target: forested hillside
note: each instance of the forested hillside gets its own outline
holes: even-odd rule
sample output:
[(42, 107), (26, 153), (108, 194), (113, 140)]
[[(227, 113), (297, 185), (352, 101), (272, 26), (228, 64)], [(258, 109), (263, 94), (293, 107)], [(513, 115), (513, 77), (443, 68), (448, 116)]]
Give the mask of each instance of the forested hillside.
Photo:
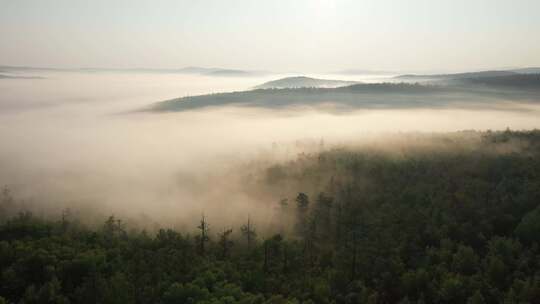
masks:
[(275, 201), (278, 217), (269, 233), (263, 233), (256, 221), (251, 220), (239, 227), (222, 228), (213, 225), (211, 218), (201, 217), (199, 225), (188, 231), (176, 231), (164, 228), (156, 232), (133, 230), (122, 222), (122, 215), (111, 216), (99, 227), (85, 226), (67, 210), (59, 210), (57, 219), (35, 216), (30, 211), (9, 215), (18, 202), (17, 195), (6, 189), (1, 196), (0, 255), (0, 303), (476, 303), (540, 303), (540, 131), (520, 132), (502, 132), (468, 133), (415, 140), (408, 146), (387, 145), (322, 149), (319, 153), (301, 154), (294, 160), (269, 166), (257, 180), (258, 187), (280, 198)]
[(300, 77), (286, 78), (266, 83), (252, 90), (189, 96), (159, 102), (143, 110), (155, 112), (168, 112), (196, 110), (212, 107), (234, 106), (275, 109), (281, 108), (329, 105), (347, 112), (362, 109), (415, 109), (484, 107), (488, 108), (503, 104), (538, 103), (540, 94), (540, 74), (517, 74), (510, 72), (483, 72), (481, 73), (472, 73), (440, 75), (425, 79), (414, 75), (405, 75), (385, 83), (365, 83), (349, 84), (342, 83), (338, 85), (330, 80), (315, 79)]

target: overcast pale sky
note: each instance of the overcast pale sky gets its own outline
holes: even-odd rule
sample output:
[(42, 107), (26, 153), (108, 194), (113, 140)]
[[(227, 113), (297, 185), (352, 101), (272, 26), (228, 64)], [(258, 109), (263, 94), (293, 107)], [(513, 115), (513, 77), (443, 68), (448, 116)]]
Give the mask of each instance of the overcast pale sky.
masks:
[(534, 0), (246, 0), (90, 0), (0, 0), (0, 64), (57, 67), (110, 67), (121, 68), (138, 67), (175, 68), (185, 66), (204, 66), (282, 71), (331, 71), (345, 69), (400, 70), (470, 70), (490, 68), (540, 66), (540, 0)]

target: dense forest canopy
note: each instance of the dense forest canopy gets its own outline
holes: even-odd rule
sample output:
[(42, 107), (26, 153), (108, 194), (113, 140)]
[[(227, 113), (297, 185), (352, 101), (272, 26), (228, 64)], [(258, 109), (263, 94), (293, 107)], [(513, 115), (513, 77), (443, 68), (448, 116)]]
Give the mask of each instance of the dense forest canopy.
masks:
[(134, 229), (124, 222), (121, 215), (109, 216), (98, 226), (86, 226), (70, 209), (58, 210), (56, 217), (44, 217), (20, 208), (16, 193), (7, 188), (2, 192), (0, 202), (0, 303), (502, 303), (540, 303), (540, 131), (507, 132), (462, 132), (444, 135), (408, 135), (407, 144), (348, 146), (324, 148), (318, 152), (300, 154), (296, 159), (267, 165), (252, 186), (275, 196), (276, 217), (271, 227), (263, 227), (247, 214), (242, 225), (219, 226), (203, 213), (198, 224), (190, 229), (176, 230), (163, 227), (155, 231)]

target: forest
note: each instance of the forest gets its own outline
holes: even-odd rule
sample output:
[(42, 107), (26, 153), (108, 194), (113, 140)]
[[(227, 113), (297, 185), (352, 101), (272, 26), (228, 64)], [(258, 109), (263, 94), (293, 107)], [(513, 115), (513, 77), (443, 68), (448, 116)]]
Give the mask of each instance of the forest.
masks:
[(443, 136), (420, 135), (407, 146), (337, 146), (300, 154), (295, 159), (268, 165), (256, 181), (257, 187), (276, 196), (275, 207), (277, 216), (272, 227), (264, 227), (256, 220), (247, 218), (243, 224), (222, 228), (203, 214), (197, 226), (184, 230), (162, 227), (154, 231), (129, 227), (118, 214), (104, 218), (101, 225), (85, 225), (70, 209), (58, 210), (56, 217), (40, 216), (22, 208), (15, 192), (6, 187), (0, 195), (0, 303), (308, 303), (540, 303), (540, 131), (465, 131)]

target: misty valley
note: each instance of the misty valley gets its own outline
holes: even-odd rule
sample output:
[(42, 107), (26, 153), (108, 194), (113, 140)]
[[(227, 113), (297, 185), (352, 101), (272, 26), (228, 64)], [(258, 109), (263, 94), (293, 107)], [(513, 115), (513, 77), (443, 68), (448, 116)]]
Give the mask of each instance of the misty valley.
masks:
[(295, 75), (193, 67), (174, 70), (43, 69), (3, 66), (0, 82), (0, 186), (0, 303), (540, 303), (540, 130), (540, 76), (535, 69), (423, 75)]
[(540, 304), (540, 0), (153, 0), (0, 0), (0, 304)]

